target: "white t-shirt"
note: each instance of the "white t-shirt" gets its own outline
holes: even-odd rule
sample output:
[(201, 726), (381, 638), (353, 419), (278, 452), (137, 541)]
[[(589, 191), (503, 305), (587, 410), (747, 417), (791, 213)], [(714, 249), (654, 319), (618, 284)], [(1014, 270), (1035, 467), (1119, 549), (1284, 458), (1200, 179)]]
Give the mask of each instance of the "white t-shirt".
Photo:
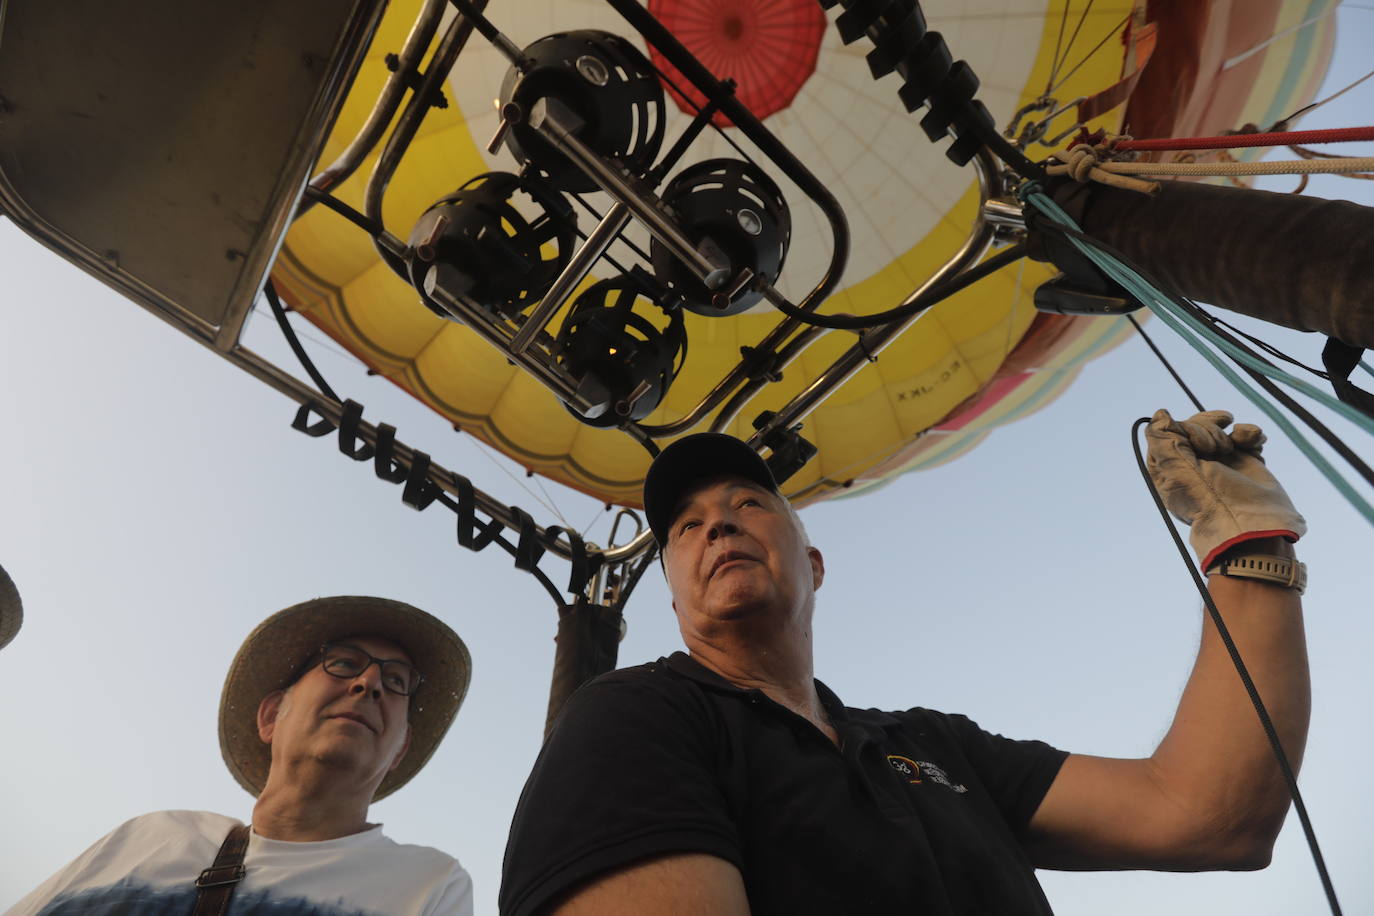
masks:
[[(264, 913), (273, 916), (439, 916), (471, 916), (473, 910), (471, 878), (457, 860), (431, 847), (399, 844), (384, 836), (379, 826), (358, 834), (321, 842), (286, 842), (251, 834), (245, 858), (246, 875), (233, 894), (230, 914)], [(227, 833), (238, 821), (218, 814), (194, 811), (163, 811), (134, 818), (108, 834), (12, 908), (6, 916), (68, 916), (72, 914), (190, 916), (196, 901), (195, 878), (212, 863)]]

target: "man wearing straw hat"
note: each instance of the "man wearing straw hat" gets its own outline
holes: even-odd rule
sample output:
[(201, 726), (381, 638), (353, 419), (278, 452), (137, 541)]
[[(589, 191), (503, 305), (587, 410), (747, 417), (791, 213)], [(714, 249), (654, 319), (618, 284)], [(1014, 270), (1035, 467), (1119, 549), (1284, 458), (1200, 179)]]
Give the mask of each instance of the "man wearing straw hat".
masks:
[(250, 828), (227, 816), (201, 811), (166, 811), (140, 816), (118, 827), (15, 906), (10, 915), (84, 913), (209, 913), (269, 911), (280, 916), (349, 914), (472, 914), (471, 878), (455, 859), (433, 848), (395, 843), (367, 820), (368, 806), (406, 784), (431, 757), (459, 708), (468, 685), (471, 659), (462, 640), (439, 619), (402, 602), (366, 597), (332, 597), (303, 602), (269, 617), (249, 635), (231, 664), (220, 701), (219, 730), (222, 755), (235, 780), (256, 797)]
[(17, 634), (22, 624), (22, 605), (18, 591), (12, 580), (2, 567), (0, 567), (0, 648), (4, 648)]

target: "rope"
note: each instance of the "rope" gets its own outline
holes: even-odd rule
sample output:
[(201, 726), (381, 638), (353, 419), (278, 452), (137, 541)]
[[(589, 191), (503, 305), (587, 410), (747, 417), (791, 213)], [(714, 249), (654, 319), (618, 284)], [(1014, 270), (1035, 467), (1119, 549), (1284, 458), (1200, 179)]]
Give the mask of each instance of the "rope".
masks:
[(1162, 163), (1116, 162), (1100, 164), (1099, 168), (1120, 175), (1193, 176), (1235, 176), (1364, 172), (1374, 170), (1374, 157), (1351, 157), (1344, 159), (1324, 159), (1215, 163)]
[(1046, 173), (1051, 176), (1067, 175), (1080, 182), (1094, 181), (1122, 189), (1152, 195), (1159, 192), (1158, 183), (1142, 179), (1130, 178), (1105, 167), (1116, 163), (1102, 163), (1096, 148), (1081, 144), (1066, 151), (1057, 151), (1050, 157), (1059, 163), (1046, 166)]
[(1276, 407), (1244, 381), (1202, 341), (1207, 339), (1237, 362), (1300, 391), (1354, 423), (1358, 427), (1374, 435), (1374, 421), (1311, 385), (1257, 359), (1209, 331), (1199, 320), (1178, 309), (1171, 300), (1132, 269), (1085, 239), (1075, 223), (1059, 206), (1032, 185), (1026, 189), (1025, 198), (1062, 227), (1079, 250), (1185, 340), (1244, 396), (1264, 412), (1357, 511), (1369, 522), (1374, 523), (1374, 509), (1298, 431)]
[[(1105, 245), (1085, 235), (1069, 215), (1040, 190), (1030, 186), (1025, 198), (1049, 216), (1071, 239), (1075, 247), (1155, 314), (1167, 325), (1192, 342), (1185, 325), (1202, 338), (1211, 340), (1231, 358), (1299, 391), (1340, 415), (1370, 435), (1374, 435), (1374, 419), (1310, 384), (1260, 360), (1226, 341), (1218, 339), (1201, 321), (1176, 307), (1173, 301), (1132, 267), (1107, 250)], [(1284, 419), (1279, 419), (1280, 425), (1301, 448), (1306, 443)], [(1374, 508), (1366, 506), (1361, 499), (1362, 513), (1374, 523)], [(1195, 346), (1210, 361), (1216, 355)], [(1221, 363), (1220, 370), (1230, 378), (1229, 370)], [(1318, 456), (1313, 462), (1325, 467), (1324, 460)], [(1270, 406), (1264, 401), (1261, 408), (1269, 412)]]
[(1047, 166), (1046, 173), (1053, 176), (1067, 175), (1079, 181), (1091, 180), (1153, 194), (1158, 188), (1151, 182), (1136, 179), (1138, 186), (1122, 184), (1120, 179), (1134, 175), (1159, 176), (1236, 176), (1331, 173), (1336, 174), (1374, 171), (1374, 157), (1354, 157), (1338, 159), (1310, 159), (1281, 161), (1193, 163), (1103, 162), (1094, 148), (1082, 145), (1052, 154), (1057, 163)]
[[(1291, 151), (1305, 159), (1345, 159), (1350, 157), (1315, 150), (1295, 145), (1288, 147)], [(1355, 179), (1374, 180), (1374, 173), (1368, 172), (1343, 173), (1340, 177)]]
[(1272, 146), (1287, 146), (1323, 143), (1374, 140), (1374, 126), (1348, 128), (1239, 134), (1184, 138), (1124, 139), (1113, 145), (1113, 149), (1123, 151), (1200, 150)]

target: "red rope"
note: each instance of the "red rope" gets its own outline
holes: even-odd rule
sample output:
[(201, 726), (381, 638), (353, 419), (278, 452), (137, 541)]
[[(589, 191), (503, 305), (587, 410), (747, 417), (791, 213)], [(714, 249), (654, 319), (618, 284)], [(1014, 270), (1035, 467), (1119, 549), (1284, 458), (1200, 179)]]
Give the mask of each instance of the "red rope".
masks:
[(1248, 147), (1301, 145), (1334, 142), (1374, 140), (1374, 126), (1337, 129), (1241, 134), (1205, 137), (1126, 140), (1117, 143), (1113, 148), (1117, 150), (1132, 151), (1224, 149)]

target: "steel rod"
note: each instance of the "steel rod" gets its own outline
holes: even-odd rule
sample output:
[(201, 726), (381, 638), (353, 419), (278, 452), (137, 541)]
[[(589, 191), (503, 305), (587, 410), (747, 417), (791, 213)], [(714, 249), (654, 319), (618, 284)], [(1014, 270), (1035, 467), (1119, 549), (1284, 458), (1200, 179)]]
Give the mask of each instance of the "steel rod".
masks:
[(730, 277), (729, 261), (720, 250), (700, 250), (660, 209), (656, 198), (633, 185), (624, 174), (608, 164), (576, 135), (576, 116), (556, 100), (544, 96), (532, 105), (528, 119), (530, 126), (538, 131), (566, 156), (591, 176), (611, 196), (628, 207), (633, 216), (693, 272), (710, 289), (719, 289)]
[[(310, 181), (310, 186), (326, 194), (348, 179), (380, 140), (400, 104), (412, 73), (418, 73), (418, 66), (440, 24), (447, 0), (425, 0), (425, 4), (413, 25), (397, 58), (397, 65), (387, 80), (365, 123), (348, 146), (333, 162)], [(296, 214), (297, 219), (314, 206), (316, 200), (306, 197), (299, 205)]]
[(456, 284), (444, 282), (446, 272), (458, 273), (456, 269), (443, 264), (436, 264), (429, 269), (424, 280), (424, 292), (443, 306), (486, 341), (506, 353), (511, 362), (528, 373), (579, 412), (585, 414), (592, 406), (580, 393), (574, 380), (551, 359), (541, 359), (545, 354), (528, 351), (514, 352), (511, 346), (512, 334), (510, 328), (496, 323), (486, 310), (452, 291)]
[(846, 218), (837, 200), (812, 172), (729, 91), (638, 0), (605, 0), (637, 31), (729, 118), (736, 128), (777, 165), (825, 213), (834, 240), (831, 259), (819, 283), (797, 304), (800, 309), (812, 310), (827, 298), (838, 284), (848, 258), (850, 239)]
[[(385, 192), (400, 162), (429, 109), (435, 92), (441, 91), (442, 84), (473, 31), (473, 22), (459, 15), (447, 28), (425, 71), (419, 87), (406, 104), (369, 178), (365, 194), (364, 212), (379, 225), (385, 226), (382, 211), (382, 203)], [(395, 256), (394, 245), (378, 242), (378, 247), (389, 264)], [(486, 7), (486, 0), (477, 0), (478, 9)]]
[[(843, 384), (872, 359), (920, 315), (911, 316), (862, 332), (859, 341), (837, 359), (827, 370), (787, 404), (777, 411), (774, 417), (751, 437), (750, 442), (756, 446), (772, 431), (791, 427), (802, 420), (827, 396)], [(900, 303), (907, 306), (932, 287), (980, 260), (993, 241), (995, 230), (983, 217), (983, 203), (1000, 192), (1000, 181), (997, 163), (984, 148), (972, 161), (978, 178), (980, 193), (978, 216), (969, 235), (959, 250), (937, 271)]]
[(539, 303), (516, 333), (510, 343), (510, 350), (513, 356), (523, 356), (538, 334), (544, 329), (574, 290), (618, 236), (630, 219), (630, 208), (623, 202), (617, 202), (612, 206), (574, 254)]
[[(863, 333), (859, 342), (839, 357), (831, 367), (784, 407), (748, 440), (757, 450), (767, 433), (794, 425), (811, 412), (827, 396), (851, 377), (919, 316), (912, 316)], [(984, 149), (972, 160), (980, 189), (978, 217), (960, 249), (932, 276), (903, 300), (902, 305), (910, 304), (927, 290), (978, 261), (991, 245), (995, 230), (983, 217), (983, 203), (1002, 192), (998, 163)], [(755, 379), (737, 393), (712, 423), (711, 430), (720, 431), (763, 386), (764, 381)], [(629, 555), (648, 549), (652, 543), (652, 533), (645, 531), (623, 547), (604, 553), (608, 561), (621, 551)], [(805, 331), (787, 345), (779, 355), (780, 362), (785, 357), (790, 361), (803, 350), (810, 340)], [(774, 329), (775, 334), (792, 320)], [(807, 331), (820, 331), (813, 326)]]

